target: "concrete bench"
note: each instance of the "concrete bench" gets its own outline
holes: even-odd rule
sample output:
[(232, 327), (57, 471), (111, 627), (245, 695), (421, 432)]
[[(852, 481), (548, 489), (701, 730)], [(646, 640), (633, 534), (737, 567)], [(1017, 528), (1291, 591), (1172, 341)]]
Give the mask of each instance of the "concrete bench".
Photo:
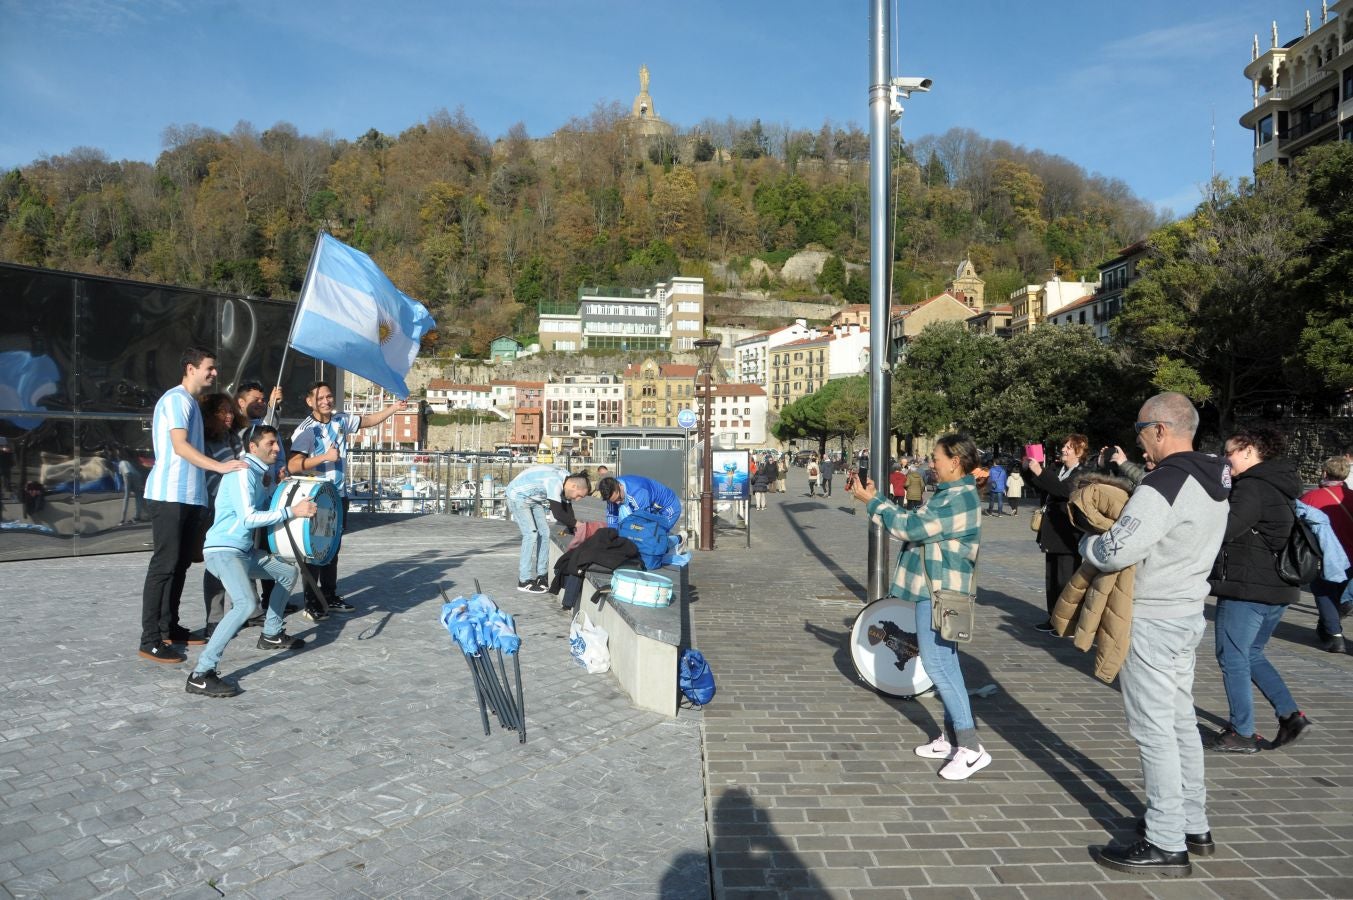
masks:
[[(582, 610), (598, 625), (608, 632), (612, 671), (637, 707), (676, 717), (679, 702), (678, 661), (682, 649), (690, 645), (688, 567), (667, 566), (655, 571), (673, 582), (675, 599), (669, 607), (654, 608), (614, 602), (609, 597), (610, 569), (591, 567), (585, 574), (581, 597)], [(568, 545), (571, 537), (554, 534), (550, 550), (550, 571)]]

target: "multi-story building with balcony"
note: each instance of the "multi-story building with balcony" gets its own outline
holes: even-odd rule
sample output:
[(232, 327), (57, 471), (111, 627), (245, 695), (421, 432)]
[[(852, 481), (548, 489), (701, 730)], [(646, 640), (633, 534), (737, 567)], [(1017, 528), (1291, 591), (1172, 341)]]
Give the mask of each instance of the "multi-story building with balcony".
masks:
[(1026, 333), (1046, 323), (1049, 316), (1092, 294), (1097, 288), (1096, 282), (1068, 281), (1055, 278), (1042, 284), (1026, 285), (1011, 293), (1010, 302), (1012, 308), (1011, 327), (1012, 335)]
[(1062, 325), (1080, 324), (1092, 327), (1100, 341), (1107, 343), (1112, 336), (1110, 322), (1123, 308), (1127, 288), (1138, 278), (1138, 266), (1148, 253), (1147, 241), (1139, 241), (1121, 250), (1117, 256), (1099, 265), (1100, 283), (1092, 294), (1047, 316), (1047, 324)]
[(829, 376), (829, 343), (834, 335), (823, 333), (788, 343), (770, 352), (770, 359), (768, 392), (771, 411), (777, 412), (794, 401), (813, 393), (827, 381)]
[(429, 381), (426, 390), (426, 396), (429, 406), (438, 413), (445, 413), (455, 409), (489, 410), (493, 409), (492, 395), (490, 386), (456, 383), (445, 379), (435, 378)]
[(774, 348), (814, 335), (816, 331), (808, 326), (805, 319), (797, 319), (793, 324), (761, 333), (739, 340), (734, 344), (733, 377), (738, 382), (768, 387), (769, 354)]
[(549, 439), (577, 438), (585, 434), (595, 435), (597, 428), (624, 425), (624, 388), (617, 377), (610, 375), (569, 375), (544, 384), (544, 434)]
[(1353, 140), (1353, 15), (1353, 0), (1337, 0), (1322, 9), (1320, 25), (1312, 30), (1309, 11), (1303, 34), (1280, 46), (1276, 20), (1272, 26), (1269, 48), (1261, 54), (1259, 35), (1254, 38), (1251, 62), (1243, 72), (1252, 85), (1252, 108), (1240, 117), (1240, 125), (1254, 133), (1254, 168), (1272, 161), (1285, 166), (1296, 155), (1311, 146), (1331, 140)]
[(652, 359), (647, 359), (641, 364), (631, 364), (624, 372), (625, 426), (677, 428), (677, 416), (683, 409), (695, 409), (695, 382), (699, 371), (697, 366), (680, 364), (660, 364)]
[(704, 336), (704, 279), (677, 276), (646, 291), (623, 288), (585, 286), (579, 289), (576, 302), (541, 301), (539, 305), (539, 337), (542, 350), (568, 352), (591, 349), (690, 351), (696, 340)]

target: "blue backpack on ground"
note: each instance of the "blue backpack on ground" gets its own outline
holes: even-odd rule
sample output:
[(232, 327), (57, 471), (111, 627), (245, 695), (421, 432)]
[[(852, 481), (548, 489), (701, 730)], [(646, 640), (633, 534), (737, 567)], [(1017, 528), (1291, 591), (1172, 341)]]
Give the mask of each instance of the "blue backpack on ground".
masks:
[(657, 515), (643, 510), (639, 510), (631, 513), (619, 522), (617, 530), (620, 537), (630, 540), (636, 546), (645, 569), (654, 570), (663, 567), (671, 557), (671, 548), (667, 526)]
[(701, 652), (692, 648), (684, 649), (679, 661), (679, 672), (678, 683), (683, 695), (695, 706), (700, 707), (711, 701), (716, 692), (715, 680), (707, 661)]

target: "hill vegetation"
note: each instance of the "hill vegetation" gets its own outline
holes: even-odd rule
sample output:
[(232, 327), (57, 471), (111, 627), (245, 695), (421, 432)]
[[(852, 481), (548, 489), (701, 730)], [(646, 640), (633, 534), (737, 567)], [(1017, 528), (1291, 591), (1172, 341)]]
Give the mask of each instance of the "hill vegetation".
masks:
[[(865, 279), (848, 277), (842, 262), (868, 261), (868, 137), (857, 128), (826, 125), (816, 132), (730, 120), (705, 122), (672, 145), (642, 145), (633, 137), (619, 105), (601, 106), (544, 140), (531, 140), (520, 124), (494, 144), (462, 113), (437, 115), (394, 136), (371, 131), (354, 140), (302, 135), (285, 122), (261, 132), (244, 122), (227, 134), (191, 125), (166, 128), (163, 153), (152, 163), (114, 160), (87, 146), (13, 170), (0, 179), (0, 260), (272, 297), (295, 297), (320, 229), (369, 252), (403, 290), (428, 304), (441, 324), (443, 349), (480, 354), (497, 334), (531, 335), (537, 300), (572, 297), (582, 284), (644, 285), (673, 274), (704, 275), (716, 291), (755, 257), (774, 262), (812, 244), (835, 254), (819, 290), (856, 299)], [(1157, 213), (1120, 182), (1089, 174), (1069, 160), (959, 130), (919, 140), (895, 153), (897, 297), (903, 303), (937, 291), (962, 257), (970, 254), (995, 298), (1054, 269), (1067, 276), (1091, 274), (1095, 265), (1160, 224)], [(769, 276), (756, 286), (776, 289)]]

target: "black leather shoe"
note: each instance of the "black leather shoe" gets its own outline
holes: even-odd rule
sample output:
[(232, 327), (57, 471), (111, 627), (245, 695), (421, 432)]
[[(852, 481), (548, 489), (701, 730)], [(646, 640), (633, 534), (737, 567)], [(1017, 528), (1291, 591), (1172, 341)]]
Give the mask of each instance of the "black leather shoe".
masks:
[(1160, 849), (1145, 839), (1128, 846), (1112, 845), (1102, 848), (1096, 858), (1100, 865), (1113, 870), (1130, 873), (1155, 873), (1171, 877), (1182, 877), (1190, 875), (1192, 870), (1188, 851), (1168, 852)]
[[(1215, 854), (1216, 846), (1210, 831), (1199, 834), (1184, 834), (1187, 852), (1201, 856), (1210, 856)], [(1136, 828), (1136, 832), (1139, 837), (1146, 838), (1146, 825), (1144, 819), (1139, 819)]]
[(1294, 743), (1312, 723), (1299, 711), (1279, 719), (1279, 730), (1273, 741), (1273, 747), (1277, 748)]

